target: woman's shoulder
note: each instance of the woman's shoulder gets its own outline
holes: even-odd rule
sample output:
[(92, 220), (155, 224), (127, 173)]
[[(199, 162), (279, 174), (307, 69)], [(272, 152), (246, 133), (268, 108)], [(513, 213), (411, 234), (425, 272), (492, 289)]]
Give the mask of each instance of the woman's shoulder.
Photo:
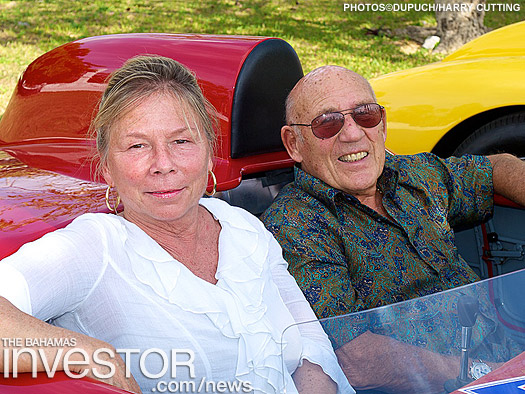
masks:
[(69, 224), (65, 228), (65, 230), (74, 230), (89, 233), (93, 232), (100, 233), (106, 233), (115, 230), (119, 230), (123, 227), (125, 227), (126, 220), (124, 218), (114, 214), (106, 213), (86, 213), (77, 217)]
[(103, 225), (105, 223), (109, 223), (117, 221), (122, 218), (117, 215), (109, 213), (84, 213), (74, 219), (71, 223), (77, 223), (75, 224), (82, 223), (93, 224), (98, 223)]
[(111, 240), (123, 238), (127, 232), (125, 224), (125, 219), (114, 214), (98, 213), (86, 213), (77, 217), (67, 225), (65, 227), (44, 235), (41, 239), (45, 242), (58, 242), (62, 244), (69, 244), (81, 248), (85, 245), (107, 245), (109, 241), (114, 244)]

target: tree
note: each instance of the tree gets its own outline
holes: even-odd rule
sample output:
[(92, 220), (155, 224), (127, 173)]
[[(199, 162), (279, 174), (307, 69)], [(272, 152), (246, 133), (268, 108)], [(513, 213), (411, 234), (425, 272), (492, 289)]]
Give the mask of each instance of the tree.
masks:
[(488, 30), (483, 23), (485, 13), (483, 7), (486, 0), (462, 0), (461, 3), (456, 0), (435, 0), (436, 8), (437, 34), (440, 38), (440, 42), (435, 51), (438, 52), (447, 53), (455, 50), (464, 44), (481, 35), (487, 32)]

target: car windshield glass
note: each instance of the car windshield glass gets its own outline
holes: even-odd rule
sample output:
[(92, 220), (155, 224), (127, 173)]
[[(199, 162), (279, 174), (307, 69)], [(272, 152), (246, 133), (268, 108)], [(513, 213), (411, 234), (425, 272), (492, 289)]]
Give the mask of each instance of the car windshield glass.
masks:
[[(435, 393), (452, 392), (466, 385), (470, 387), (455, 392), (472, 393), (513, 393), (522, 391), (498, 391), (497, 387), (517, 387), (525, 385), (525, 352), (521, 355), (525, 348), (525, 270), (512, 273), (432, 295), (369, 310), (302, 324), (321, 324), (335, 347), (339, 363), (353, 385), (359, 391), (361, 382), (369, 381), (381, 388), (364, 392), (369, 393), (396, 392), (405, 393)], [(393, 376), (403, 381), (388, 381)], [(300, 324), (288, 329), (302, 329)], [(287, 346), (283, 343), (282, 350)], [(352, 383), (352, 376), (356, 377)]]

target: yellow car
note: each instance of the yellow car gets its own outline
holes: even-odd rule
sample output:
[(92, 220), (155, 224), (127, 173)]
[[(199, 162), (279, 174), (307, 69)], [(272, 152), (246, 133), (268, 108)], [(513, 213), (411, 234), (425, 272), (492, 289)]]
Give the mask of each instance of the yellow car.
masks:
[(388, 127), (387, 148), (398, 154), (410, 154), (425, 151), (430, 151), (442, 156), (466, 153), (484, 154), (505, 151), (525, 158), (525, 22), (520, 22), (488, 33), (470, 42), (440, 62), (404, 71), (389, 74), (370, 80), (380, 103), (386, 107)]

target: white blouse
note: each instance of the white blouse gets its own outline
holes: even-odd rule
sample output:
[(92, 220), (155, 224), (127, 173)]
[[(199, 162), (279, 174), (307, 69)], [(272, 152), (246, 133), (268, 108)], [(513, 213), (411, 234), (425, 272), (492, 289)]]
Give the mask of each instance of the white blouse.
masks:
[(240, 208), (233, 207), (221, 200), (204, 198), (199, 201), (220, 222), (219, 257), (215, 286), (196, 276), (137, 226), (121, 217), (110, 214), (86, 214), (79, 217), (66, 227), (25, 245), (18, 252), (0, 261), (0, 293), (23, 311), (53, 324), (106, 341), (118, 349), (138, 349), (140, 353), (130, 352), (128, 365), (144, 393), (155, 391), (171, 382), (171, 387), (190, 392), (212, 392), (215, 384), (223, 386), (229, 382), (245, 382), (256, 393), (282, 392), (285, 385), (287, 393), (297, 393), (291, 375), (304, 359), (317, 364), (337, 383), (340, 393), (353, 393), (338, 364), (330, 343), (294, 279), (288, 272), (279, 245), (258, 219)]

